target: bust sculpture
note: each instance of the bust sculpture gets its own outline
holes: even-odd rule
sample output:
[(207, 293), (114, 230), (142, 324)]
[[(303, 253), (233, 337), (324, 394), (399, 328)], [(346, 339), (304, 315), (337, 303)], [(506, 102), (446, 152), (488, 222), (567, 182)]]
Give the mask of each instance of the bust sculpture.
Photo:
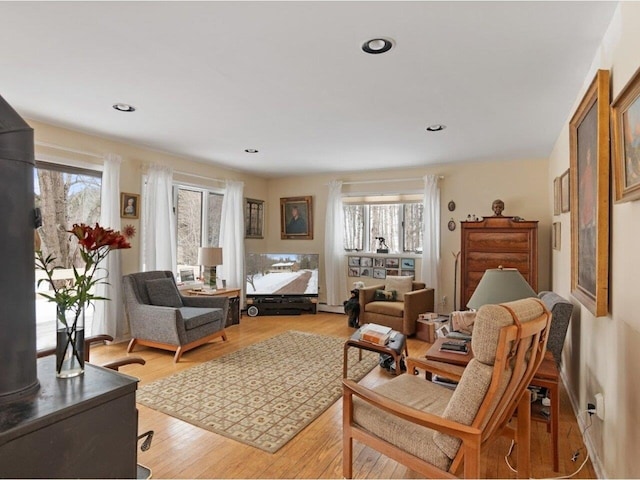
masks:
[(504, 209), (504, 203), (501, 199), (497, 199), (493, 201), (492, 205), (492, 209), (494, 213), (494, 216), (502, 216), (502, 213)]

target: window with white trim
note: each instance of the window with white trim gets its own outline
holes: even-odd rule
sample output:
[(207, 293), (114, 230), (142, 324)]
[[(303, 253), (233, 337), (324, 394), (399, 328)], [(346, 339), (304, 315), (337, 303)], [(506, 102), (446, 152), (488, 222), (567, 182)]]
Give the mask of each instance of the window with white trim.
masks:
[(375, 252), (380, 245), (379, 239), (383, 238), (389, 249), (389, 253), (421, 253), (423, 246), (423, 214), (424, 208), (421, 195), (392, 195), (388, 196), (362, 197), (343, 197), (344, 223), (344, 248), (348, 251)]
[[(67, 232), (77, 223), (93, 225), (100, 220), (100, 211), (102, 172), (88, 169), (39, 161), (36, 161), (34, 172), (34, 206), (40, 209), (43, 224), (38, 230), (43, 256), (53, 255), (57, 268), (54, 278), (60, 282), (73, 282), (73, 267), (81, 269), (84, 265), (76, 239)], [(36, 327), (37, 349), (54, 345), (56, 326), (55, 320), (56, 310), (55, 304), (37, 293), (51, 290), (48, 282), (41, 282), (38, 286), (38, 281), (44, 277), (44, 272), (36, 269)], [(93, 317), (93, 308), (88, 308), (85, 317), (85, 331), (90, 331)]]
[(200, 271), (200, 267), (197, 263), (198, 259), (198, 249), (202, 246), (219, 246), (219, 240), (223, 195), (221, 191), (184, 185), (174, 185), (174, 200), (176, 217), (177, 253), (177, 271), (192, 268), (196, 277)]

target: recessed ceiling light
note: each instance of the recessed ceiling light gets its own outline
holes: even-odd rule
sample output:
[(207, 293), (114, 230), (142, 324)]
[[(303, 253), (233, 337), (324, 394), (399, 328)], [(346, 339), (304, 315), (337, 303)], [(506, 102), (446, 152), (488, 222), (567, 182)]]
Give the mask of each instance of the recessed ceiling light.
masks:
[(257, 149), (249, 148), (244, 150), (246, 151), (244, 152), (249, 153), (258, 153), (259, 151)]
[(434, 124), (427, 127), (426, 130), (430, 132), (436, 132), (444, 130), (446, 127), (446, 125), (440, 124)]
[(392, 40), (384, 38), (375, 38), (365, 42), (361, 47), (364, 52), (371, 54), (379, 54), (384, 53), (390, 50), (394, 45)]
[(124, 112), (133, 112), (137, 109), (136, 108), (130, 105), (122, 103), (117, 103), (113, 105), (113, 108), (119, 111)]

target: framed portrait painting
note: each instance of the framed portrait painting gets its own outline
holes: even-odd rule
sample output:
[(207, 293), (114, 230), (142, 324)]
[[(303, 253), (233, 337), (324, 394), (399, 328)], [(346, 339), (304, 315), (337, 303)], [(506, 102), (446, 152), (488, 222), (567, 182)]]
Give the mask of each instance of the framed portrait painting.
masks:
[(312, 202), (312, 196), (305, 196), (301, 197), (280, 198), (281, 216), (281, 239), (313, 239)]
[(136, 194), (121, 192), (121, 218), (135, 219), (139, 219), (140, 195)]
[(609, 125), (610, 75), (608, 70), (599, 70), (572, 118), (569, 125), (570, 143), (571, 241), (571, 280), (572, 294), (595, 316), (607, 315), (608, 309), (609, 221), (609, 183), (610, 179), (609, 154)]
[(560, 207), (561, 199), (561, 190), (560, 177), (555, 177), (553, 184), (554, 199), (553, 201), (554, 215), (559, 215), (561, 212), (561, 205)]
[(612, 103), (613, 153), (615, 196), (616, 202), (623, 202), (640, 199), (640, 68)]

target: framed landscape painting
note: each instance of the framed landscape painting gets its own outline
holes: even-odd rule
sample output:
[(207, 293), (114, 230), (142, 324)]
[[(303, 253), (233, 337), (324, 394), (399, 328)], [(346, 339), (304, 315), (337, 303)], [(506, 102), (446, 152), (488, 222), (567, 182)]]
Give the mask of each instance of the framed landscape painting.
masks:
[(608, 309), (609, 221), (609, 184), (610, 178), (609, 157), (609, 107), (610, 75), (608, 70), (599, 70), (572, 118), (570, 122), (570, 141), (571, 241), (571, 280), (572, 294), (595, 316), (607, 315)]
[(612, 105), (613, 151), (615, 194), (616, 202), (624, 202), (640, 198), (640, 68), (614, 101)]

